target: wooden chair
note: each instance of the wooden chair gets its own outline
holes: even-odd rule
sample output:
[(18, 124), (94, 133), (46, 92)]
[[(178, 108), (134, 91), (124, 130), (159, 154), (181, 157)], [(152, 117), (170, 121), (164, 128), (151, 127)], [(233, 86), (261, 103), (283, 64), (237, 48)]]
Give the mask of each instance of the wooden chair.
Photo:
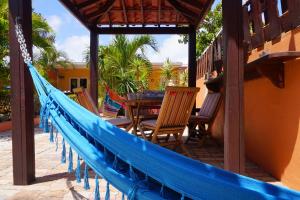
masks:
[(221, 101), (221, 93), (217, 92), (216, 93), (212, 92), (209, 92), (206, 97), (201, 108), (199, 109), (197, 114), (196, 115), (192, 115), (189, 120), (189, 135), (186, 141), (186, 143), (193, 137), (197, 137), (200, 139), (205, 139), (207, 135), (209, 135), (211, 131), (211, 128)]
[[(179, 145), (183, 151), (189, 155), (183, 144), (182, 136), (187, 124), (196, 99), (196, 95), (200, 88), (182, 87), (167, 87), (165, 91), (165, 95), (163, 101), (157, 120), (144, 120), (139, 124), (139, 128), (144, 139), (150, 140), (154, 143), (157, 143), (163, 146), (173, 145), (176, 149)], [(172, 134), (175, 140), (170, 140), (170, 135)], [(150, 134), (147, 134), (146, 131), (150, 131)]]
[[(100, 114), (91, 97), (87, 91), (83, 88), (74, 88), (73, 91), (77, 98), (79, 104), (81, 105), (90, 111), (99, 116), (100, 116)], [(131, 125), (132, 123), (130, 119), (123, 117), (119, 118), (116, 118), (105, 120), (120, 128), (125, 128), (127, 132), (128, 131), (131, 129)]]

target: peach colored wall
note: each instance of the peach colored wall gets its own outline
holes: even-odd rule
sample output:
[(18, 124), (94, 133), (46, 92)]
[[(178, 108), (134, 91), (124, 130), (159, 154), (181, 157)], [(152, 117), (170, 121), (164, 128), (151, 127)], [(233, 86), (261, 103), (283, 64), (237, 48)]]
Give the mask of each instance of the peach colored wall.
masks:
[[(244, 88), (245, 98), (245, 144), (247, 157), (256, 163), (282, 182), (289, 187), (300, 190), (300, 59), (296, 60), (285, 63), (285, 88), (281, 89), (276, 87), (267, 78), (262, 78), (245, 82)], [(263, 47), (253, 50), (249, 57), (249, 61), (255, 60), (264, 51), (268, 53), (286, 51), (300, 51), (300, 28), (292, 31), (282, 34), (281, 38), (273, 41), (265, 43)], [(224, 102), (223, 102), (215, 120), (212, 131), (213, 136), (222, 141), (223, 137), (224, 113)], [(198, 87), (204, 87), (200, 81), (196, 83)], [(202, 101), (199, 97), (198, 101)]]
[(199, 79), (196, 82), (196, 86), (200, 88), (200, 90), (197, 95), (196, 100), (196, 106), (197, 108), (201, 108), (202, 105), (205, 98), (207, 94), (208, 90), (205, 85), (204, 83), (205, 81), (203, 77)]
[[(245, 132), (246, 152), (248, 157), (257, 163), (286, 185), (295, 189), (300, 190), (300, 103), (300, 60), (295, 60), (285, 63), (285, 88), (281, 89), (274, 86), (268, 79), (264, 78), (247, 82), (245, 84)], [(300, 28), (282, 34), (279, 39), (265, 43), (263, 47), (256, 49), (252, 51), (248, 61), (251, 61), (259, 57), (262, 52), (270, 53), (274, 52), (295, 51), (300, 51)]]
[(87, 80), (87, 89), (89, 89), (90, 81), (89, 68), (58, 68), (57, 71), (58, 76), (57, 79), (57, 86), (60, 90), (65, 91), (71, 90), (70, 89), (70, 79), (73, 78), (86, 78)]
[(300, 190), (300, 77), (300, 60), (288, 62), (285, 66), (285, 89), (276, 88), (268, 79), (263, 78), (245, 83), (245, 140), (247, 156), (289, 187)]

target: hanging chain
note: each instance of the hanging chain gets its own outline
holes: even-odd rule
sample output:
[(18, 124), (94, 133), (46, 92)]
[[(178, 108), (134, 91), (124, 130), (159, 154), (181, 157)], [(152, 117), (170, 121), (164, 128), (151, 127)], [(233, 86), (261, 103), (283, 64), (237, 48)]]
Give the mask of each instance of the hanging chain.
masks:
[(18, 23), (18, 19), (16, 19), (15, 30), (17, 39), (20, 46), (20, 49), (22, 53), (22, 57), (23, 57), (25, 63), (28, 64), (32, 64), (32, 59), (29, 53), (28, 52), (25, 38), (24, 37), (24, 36), (21, 24)]

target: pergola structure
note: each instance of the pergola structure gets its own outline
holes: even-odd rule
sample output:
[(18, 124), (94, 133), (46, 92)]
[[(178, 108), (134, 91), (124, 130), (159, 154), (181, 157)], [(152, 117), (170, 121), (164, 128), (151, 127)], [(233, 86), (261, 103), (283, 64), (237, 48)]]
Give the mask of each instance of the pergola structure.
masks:
[[(102, 34), (189, 34), (188, 49), (189, 53), (188, 66), (189, 77), (188, 86), (196, 86), (196, 32), (214, 0), (59, 0), (90, 32), (90, 75), (91, 79), (90, 90), (93, 100), (97, 103), (98, 92), (97, 88), (98, 76), (98, 36)], [(15, 19), (19, 16), (30, 53), (32, 53), (32, 40), (31, 36), (32, 30), (31, 17), (32, 9), (31, 0), (9, 0), (10, 36), (10, 58), (12, 86), (12, 119), (13, 165), (14, 185), (26, 185), (35, 180), (35, 162), (33, 113), (33, 84), (26, 65), (23, 61), (14, 30)], [(225, 97), (224, 151), (225, 169), (240, 173), (244, 171), (243, 109), (243, 90), (244, 72), (242, 8), (242, 0), (223, 0), (223, 21), (224, 39)]]

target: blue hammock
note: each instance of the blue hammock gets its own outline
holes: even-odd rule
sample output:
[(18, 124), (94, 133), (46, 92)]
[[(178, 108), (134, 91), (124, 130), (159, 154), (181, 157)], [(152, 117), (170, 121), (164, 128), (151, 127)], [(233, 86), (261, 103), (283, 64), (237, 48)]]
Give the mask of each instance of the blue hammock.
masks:
[(62, 163), (66, 162), (66, 152), (65, 141), (70, 145), (68, 171), (73, 172), (73, 149), (78, 154), (77, 159), (77, 166), (75, 173), (77, 182), (81, 181), (80, 157), (85, 162), (84, 177), (84, 187), (89, 190), (88, 173), (88, 168), (93, 169), (96, 174), (96, 179), (95, 199), (100, 200), (98, 175), (104, 178), (107, 182), (107, 187), (105, 200), (110, 199), (110, 193), (109, 188), (110, 184), (123, 193), (123, 200), (125, 195), (131, 200), (136, 199), (154, 200), (165, 199), (208, 199), (217, 200), (224, 199), (229, 200), (236, 199), (240, 200), (273, 199), (300, 199), (300, 193), (283, 187), (273, 185), (247, 177), (229, 172), (191, 159), (127, 133), (100, 118), (73, 101), (46, 81), (37, 71), (34, 66), (27, 62), (36, 89), (41, 103), (41, 107), (40, 116), (41, 120), (40, 125), (46, 132), (50, 132), (50, 141), (53, 142), (55, 129), (63, 135), (62, 146)]

